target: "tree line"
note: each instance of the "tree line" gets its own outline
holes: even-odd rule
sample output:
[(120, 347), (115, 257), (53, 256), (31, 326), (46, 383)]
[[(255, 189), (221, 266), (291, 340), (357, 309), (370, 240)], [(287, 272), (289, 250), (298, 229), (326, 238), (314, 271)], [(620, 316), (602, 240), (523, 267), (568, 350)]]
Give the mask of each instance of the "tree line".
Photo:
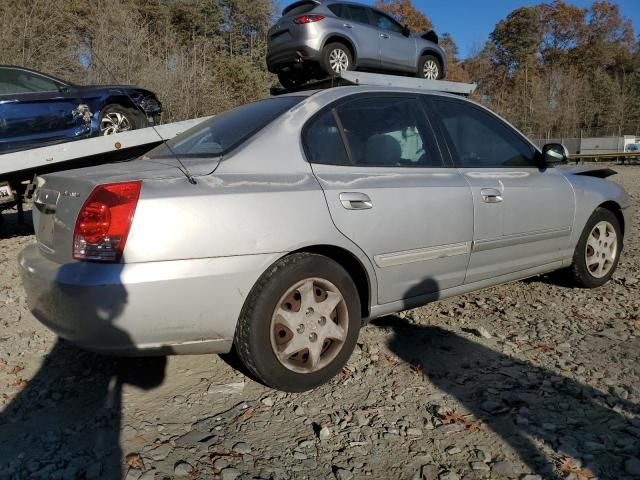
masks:
[[(44, 71), (76, 83), (128, 83), (140, 85), (158, 93), (165, 107), (164, 120), (170, 121), (218, 113), (243, 103), (267, 96), (277, 80), (267, 72), (265, 59), (268, 27), (275, 21), (279, 9), (274, 0), (111, 0), (105, 3), (86, 0), (3, 0), (0, 4), (0, 64), (16, 64)], [(534, 6), (517, 8), (497, 23), (487, 42), (466, 58), (460, 60), (454, 38), (445, 32), (438, 32), (450, 59), (449, 80), (478, 82), (476, 100), (490, 107), (529, 135), (549, 137), (632, 134), (640, 135), (640, 38), (635, 38), (630, 20), (623, 17), (617, 5), (606, 0), (596, 1), (588, 8), (578, 8), (560, 0)], [(376, 6), (388, 12), (417, 32), (433, 28), (428, 15), (417, 10), (410, 0), (377, 0)]]
[[(619, 135), (626, 134), (640, 136), (640, 37), (635, 38), (631, 21), (623, 17), (617, 4), (604, 0), (595, 2), (588, 8), (579, 8), (561, 0), (515, 9), (496, 25), (485, 44), (463, 60), (458, 58), (458, 50), (454, 39), (446, 33), (440, 36), (450, 62), (448, 79), (458, 81), (474, 81), (479, 84), (475, 99), (502, 115), (526, 134), (538, 138)], [(413, 7), (410, 0), (379, 0), (377, 5), (394, 14), (402, 21), (423, 15)], [(422, 24), (431, 24), (426, 16)]]

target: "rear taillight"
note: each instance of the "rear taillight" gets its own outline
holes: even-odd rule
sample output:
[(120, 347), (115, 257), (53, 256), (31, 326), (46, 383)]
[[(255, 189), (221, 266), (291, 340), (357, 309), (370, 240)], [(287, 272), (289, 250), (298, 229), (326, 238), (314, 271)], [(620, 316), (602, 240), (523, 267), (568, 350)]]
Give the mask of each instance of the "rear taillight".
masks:
[(95, 188), (84, 203), (78, 215), (74, 231), (73, 242), (73, 258), (80, 260), (111, 262), (118, 262), (122, 256), (140, 193), (141, 181), (119, 183), (100, 185)]
[(296, 17), (293, 21), (297, 24), (305, 24), (317, 22), (323, 20), (325, 17), (321, 15), (301, 15), (303, 16)]

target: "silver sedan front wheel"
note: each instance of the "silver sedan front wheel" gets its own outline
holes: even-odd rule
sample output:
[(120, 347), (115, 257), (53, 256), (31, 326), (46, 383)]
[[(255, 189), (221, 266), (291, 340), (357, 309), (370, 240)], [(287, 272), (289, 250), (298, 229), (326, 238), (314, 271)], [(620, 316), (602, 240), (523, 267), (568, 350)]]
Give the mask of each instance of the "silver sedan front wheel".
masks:
[(297, 373), (311, 373), (320, 370), (332, 362), (340, 351), (347, 336), (349, 325), (349, 315), (345, 300), (335, 285), (327, 280), (319, 278), (309, 278), (297, 283), (289, 288), (277, 305), (271, 321), (271, 344), (275, 354), (283, 366)]
[(590, 274), (596, 278), (602, 278), (608, 274), (614, 265), (617, 257), (618, 245), (616, 232), (612, 224), (606, 221), (601, 221), (594, 226), (589, 235), (585, 249), (586, 264)]
[(600, 207), (596, 209), (586, 223), (576, 246), (571, 267), (567, 271), (573, 283), (580, 287), (595, 288), (603, 285), (611, 278), (617, 267), (623, 245), (623, 229), (620, 221), (621, 217), (609, 209)]

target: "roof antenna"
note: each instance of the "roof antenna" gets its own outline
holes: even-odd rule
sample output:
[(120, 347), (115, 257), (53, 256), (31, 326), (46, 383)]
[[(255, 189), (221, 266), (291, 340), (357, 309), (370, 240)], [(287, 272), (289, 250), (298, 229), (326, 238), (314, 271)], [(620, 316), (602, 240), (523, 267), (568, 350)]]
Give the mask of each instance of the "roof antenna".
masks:
[[(147, 125), (151, 127), (178, 162), (180, 166), (176, 167), (185, 175), (190, 184), (194, 185), (198, 184), (196, 180), (179, 156), (171, 147), (168, 143), (160, 134), (154, 125), (150, 125), (147, 121)], [(116, 77), (98, 55), (94, 52), (93, 48), (90, 48), (92, 60), (95, 57), (112, 79), (112, 81), (117, 81)], [(125, 89), (125, 94), (134, 105), (136, 105), (129, 93)], [(91, 44), (93, 40), (91, 35), (89, 35), (89, 40)]]

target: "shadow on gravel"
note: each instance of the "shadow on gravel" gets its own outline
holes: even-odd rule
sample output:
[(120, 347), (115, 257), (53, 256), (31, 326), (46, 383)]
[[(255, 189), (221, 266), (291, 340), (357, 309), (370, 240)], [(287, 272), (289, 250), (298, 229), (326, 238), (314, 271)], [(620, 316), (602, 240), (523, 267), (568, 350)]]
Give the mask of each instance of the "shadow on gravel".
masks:
[(34, 230), (31, 210), (26, 210), (24, 213), (24, 222), (22, 223), (18, 222), (18, 214), (12, 210), (7, 210), (0, 213), (0, 239), (34, 235)]
[[(122, 420), (122, 391), (125, 384), (148, 390), (161, 385), (165, 377), (166, 357), (138, 358), (122, 358), (108, 357), (84, 351), (63, 340), (59, 339), (43, 360), (40, 369), (8, 405), (0, 415), (0, 479), (91, 479), (120, 480), (123, 475), (123, 453), (120, 446), (120, 435)], [(91, 296), (88, 291), (73, 285), (77, 278), (92, 279), (90, 274), (96, 267), (90, 264), (65, 264), (57, 270), (55, 282), (45, 280), (47, 271), (40, 271), (41, 276), (26, 277), (23, 281), (31, 295), (28, 302), (33, 313), (44, 325), (55, 324), (54, 330), (69, 338), (129, 348), (133, 343), (128, 334), (114, 325), (128, 301), (127, 290), (119, 281), (120, 272), (114, 271), (111, 278), (101, 277), (107, 284), (102, 286), (100, 294)]]
[(63, 340), (59, 340), (45, 358), (39, 370), (24, 389), (12, 400), (0, 417), (0, 478), (27, 478), (60, 479), (83, 478), (118, 479), (122, 478), (123, 456), (119, 442), (121, 425), (122, 389), (125, 383), (144, 389), (149, 389), (161, 384), (164, 377), (166, 358), (124, 359), (109, 358), (83, 351)]
[[(414, 365), (420, 365), (427, 380), (456, 399), (470, 412), (498, 435), (517, 452), (532, 472), (546, 478), (555, 478), (557, 462), (565, 456), (580, 460), (583, 466), (602, 479), (633, 478), (625, 472), (624, 461), (637, 455), (640, 426), (637, 421), (631, 422), (629, 416), (640, 413), (638, 405), (562, 376), (555, 372), (494, 351), (482, 345), (439, 327), (414, 325), (403, 319), (392, 316), (373, 321), (374, 325), (391, 328), (395, 334), (389, 343), (390, 349), (403, 360)], [(557, 459), (547, 457), (540, 448), (540, 440), (558, 453)]]

